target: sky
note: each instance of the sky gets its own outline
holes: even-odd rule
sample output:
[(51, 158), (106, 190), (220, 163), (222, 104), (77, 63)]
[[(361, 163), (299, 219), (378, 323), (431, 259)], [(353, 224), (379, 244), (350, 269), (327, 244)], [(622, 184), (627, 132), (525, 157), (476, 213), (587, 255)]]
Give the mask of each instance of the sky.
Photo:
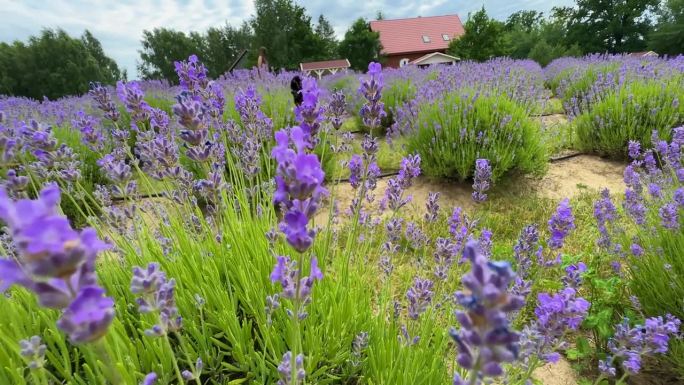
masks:
[[(37, 34), (43, 28), (62, 28), (73, 36), (80, 36), (86, 28), (100, 40), (106, 53), (128, 72), (129, 79), (137, 77), (136, 63), (139, 59), (140, 39), (144, 30), (151, 30), (158, 27), (166, 27), (186, 32), (193, 31), (202, 32), (213, 26), (221, 26), (227, 23), (237, 27), (244, 20), (249, 19), (254, 12), (254, 1), (226, 0), (89, 0), (0, 0), (0, 41), (9, 43), (15, 40), (25, 41), (29, 36)], [(314, 21), (323, 13), (332, 23), (337, 35), (341, 38), (353, 21), (359, 17), (373, 19), (378, 11), (382, 11), (386, 19), (449, 14), (458, 14), (464, 23), (469, 12), (474, 12), (484, 5), (489, 15), (502, 20), (515, 11), (524, 9), (547, 12), (554, 6), (572, 5), (575, 0), (494, 0), (480, 1), (458, 0), (381, 0), (339, 1), (333, 7), (330, 0), (294, 0), (298, 4), (304, 6)]]

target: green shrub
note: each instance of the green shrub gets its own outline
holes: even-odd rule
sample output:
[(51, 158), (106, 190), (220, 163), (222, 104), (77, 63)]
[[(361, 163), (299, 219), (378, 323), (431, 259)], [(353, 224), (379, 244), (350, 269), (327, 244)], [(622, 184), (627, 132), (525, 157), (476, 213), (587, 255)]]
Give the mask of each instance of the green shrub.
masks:
[(629, 140), (636, 140), (641, 142), (643, 147), (650, 147), (652, 132), (657, 129), (661, 137), (665, 138), (669, 137), (671, 129), (684, 122), (684, 102), (684, 88), (682, 78), (666, 81), (642, 81), (631, 83), (608, 95), (592, 107), (590, 111), (585, 112), (575, 119), (576, 135), (579, 148), (617, 158), (626, 158), (626, 150)]
[(476, 96), (458, 91), (449, 93), (438, 103), (426, 103), (420, 106), (407, 142), (408, 153), (416, 152), (421, 155), (423, 172), (428, 175), (452, 178), (464, 180), (470, 177), (474, 170), (476, 158), (485, 158), (490, 161), (494, 180), (509, 171), (515, 170), (525, 173), (541, 171), (545, 166), (545, 150), (541, 143), (541, 135), (539, 125), (528, 117), (527, 112), (515, 102), (504, 96)]

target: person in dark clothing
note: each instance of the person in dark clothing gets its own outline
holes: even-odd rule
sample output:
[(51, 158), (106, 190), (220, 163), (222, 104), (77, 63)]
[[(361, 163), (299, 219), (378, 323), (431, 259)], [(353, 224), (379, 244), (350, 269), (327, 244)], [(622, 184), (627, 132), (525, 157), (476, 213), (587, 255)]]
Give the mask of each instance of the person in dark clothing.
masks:
[(291, 86), (291, 92), (293, 96), (294, 102), (296, 106), (300, 106), (303, 101), (303, 96), (301, 92), (302, 88), (302, 81), (300, 77), (301, 76), (294, 76), (292, 80), (291, 81), (290, 88)]

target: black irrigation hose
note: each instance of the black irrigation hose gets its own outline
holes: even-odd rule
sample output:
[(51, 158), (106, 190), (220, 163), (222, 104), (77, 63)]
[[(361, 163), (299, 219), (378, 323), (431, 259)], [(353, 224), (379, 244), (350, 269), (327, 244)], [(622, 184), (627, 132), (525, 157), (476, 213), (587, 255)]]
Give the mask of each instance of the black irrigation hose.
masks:
[[(167, 198), (167, 194), (163, 192), (161, 193), (152, 193), (139, 195), (135, 197), (136, 201), (138, 199), (159, 198)], [(115, 196), (110, 199), (114, 202), (119, 202), (129, 200), (129, 198), (125, 197)]]
[(588, 155), (587, 153), (583, 152), (574, 152), (569, 154), (563, 155), (557, 157), (553, 157), (549, 158), (548, 162), (550, 163), (554, 163), (572, 158), (583, 155)]

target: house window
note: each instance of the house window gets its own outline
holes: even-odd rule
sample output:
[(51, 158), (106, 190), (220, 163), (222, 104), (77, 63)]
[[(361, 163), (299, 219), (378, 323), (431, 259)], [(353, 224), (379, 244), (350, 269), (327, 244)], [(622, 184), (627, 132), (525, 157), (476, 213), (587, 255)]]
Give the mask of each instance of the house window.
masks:
[(409, 59), (407, 58), (402, 58), (399, 63), (400, 67), (404, 67), (404, 66), (408, 65), (409, 61)]
[(450, 39), (449, 35), (447, 34), (442, 34), (442, 37), (444, 41), (449, 41)]
[(423, 35), (422, 38), (423, 42), (426, 43), (430, 43), (431, 41), (429, 36), (425, 35)]

